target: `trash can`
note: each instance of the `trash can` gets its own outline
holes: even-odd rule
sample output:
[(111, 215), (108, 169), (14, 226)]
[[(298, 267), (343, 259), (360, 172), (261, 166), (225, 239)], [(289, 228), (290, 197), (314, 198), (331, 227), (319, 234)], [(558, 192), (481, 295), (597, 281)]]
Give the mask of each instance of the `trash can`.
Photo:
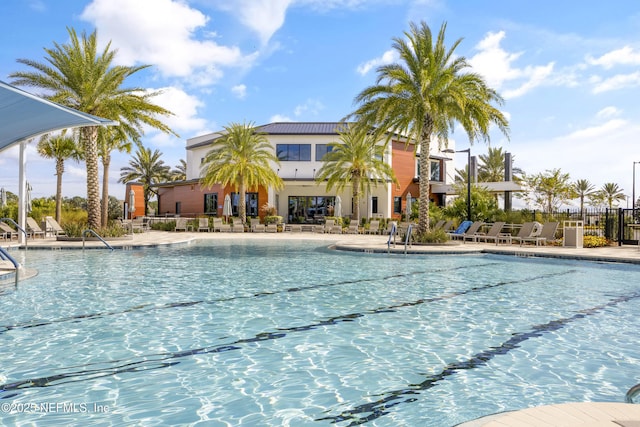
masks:
[(563, 246), (568, 247), (583, 248), (583, 238), (584, 228), (583, 221), (564, 221), (563, 224), (564, 233)]

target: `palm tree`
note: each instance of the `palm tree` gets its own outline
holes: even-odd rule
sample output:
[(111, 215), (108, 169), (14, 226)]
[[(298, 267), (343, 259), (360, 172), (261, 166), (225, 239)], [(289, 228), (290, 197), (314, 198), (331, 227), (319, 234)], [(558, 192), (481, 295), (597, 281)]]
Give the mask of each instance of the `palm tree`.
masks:
[[(148, 67), (148, 65), (132, 67), (112, 65), (116, 51), (111, 50), (111, 43), (107, 44), (102, 52), (98, 52), (97, 31), (88, 35), (83, 32), (80, 39), (74, 29), (68, 29), (70, 40), (68, 44), (59, 44), (54, 42), (54, 48), (45, 49), (47, 55), (44, 64), (23, 58), (16, 61), (36, 70), (15, 72), (10, 75), (15, 85), (39, 87), (45, 91), (43, 97), (63, 105), (91, 114), (118, 121), (119, 125), (114, 127), (115, 132), (122, 134), (121, 140), (129, 139), (138, 143), (143, 132), (142, 126), (146, 125), (168, 133), (173, 133), (169, 127), (160, 121), (157, 117), (171, 115), (168, 110), (150, 102), (157, 92), (150, 92), (140, 88), (130, 88), (122, 87), (126, 78)], [(101, 221), (98, 160), (98, 127), (92, 126), (79, 129), (79, 138), (84, 154), (87, 173), (87, 197), (88, 227), (99, 228)]]
[(385, 147), (377, 143), (374, 135), (363, 128), (350, 125), (338, 132), (340, 141), (329, 144), (332, 148), (322, 159), (324, 163), (317, 173), (316, 178), (317, 183), (327, 181), (327, 190), (331, 190), (334, 186), (338, 192), (343, 191), (346, 186), (350, 185), (352, 190), (354, 210), (353, 217), (359, 222), (360, 216), (359, 207), (361, 194), (368, 191), (382, 181), (390, 180), (397, 182), (391, 165), (384, 161)]
[(178, 164), (171, 172), (171, 178), (170, 176), (171, 181), (182, 181), (186, 180), (186, 176), (187, 164), (185, 160), (184, 159), (180, 159)]
[(366, 88), (356, 96), (355, 101), (360, 105), (350, 116), (356, 117), (363, 126), (377, 128), (379, 132), (386, 132), (388, 140), (395, 134), (406, 136), (408, 142), (414, 142), (420, 154), (419, 161), (420, 178), (419, 183), (419, 202), (418, 235), (429, 231), (430, 161), (431, 137), (436, 137), (441, 147), (447, 145), (448, 138), (456, 123), (460, 124), (467, 134), (471, 143), (479, 139), (489, 141), (489, 126), (495, 123), (504, 134), (508, 136), (508, 120), (492, 103), (502, 104), (502, 99), (498, 93), (489, 87), (481, 76), (468, 71), (469, 65), (465, 57), (456, 55), (454, 51), (461, 41), (457, 40), (449, 50), (445, 45), (446, 22), (442, 24), (435, 42), (429, 27), (423, 21), (419, 26), (411, 22), (410, 32), (405, 32), (406, 38), (393, 38), (393, 47), (399, 55), (401, 62), (380, 66), (377, 70), (378, 75), (376, 84)]
[(609, 210), (613, 208), (614, 204), (617, 205), (617, 202), (627, 199), (623, 192), (623, 189), (619, 188), (618, 184), (612, 183), (606, 183), (600, 188), (599, 192), (604, 200), (608, 204)]
[(265, 135), (257, 132), (253, 123), (232, 123), (224, 128), (223, 136), (215, 140), (212, 148), (206, 155), (204, 159), (201, 174), (201, 184), (210, 187), (216, 184), (226, 185), (232, 185), (239, 194), (239, 217), (244, 225), (246, 222), (246, 189), (261, 186), (272, 186), (277, 189), (283, 188), (283, 181), (272, 168), (271, 163), (279, 164), (279, 160), (275, 154), (272, 146)]
[(131, 141), (127, 139), (120, 139), (125, 135), (115, 132), (113, 128), (98, 128), (98, 148), (99, 156), (102, 162), (103, 170), (102, 200), (101, 204), (102, 208), (101, 217), (101, 221), (102, 227), (107, 227), (108, 223), (109, 203), (109, 187), (108, 183), (109, 177), (109, 169), (111, 161), (111, 152), (114, 150), (130, 153), (131, 149)]
[(574, 188), (570, 182), (570, 175), (567, 173), (562, 173), (560, 169), (552, 169), (527, 178), (529, 187), (533, 190), (535, 202), (549, 214), (563, 203), (575, 197)]
[(81, 156), (77, 148), (76, 140), (71, 137), (62, 135), (53, 136), (46, 134), (39, 140), (37, 148), (38, 153), (45, 158), (54, 159), (56, 163), (56, 194), (55, 198), (56, 202), (55, 219), (57, 222), (61, 222), (62, 199), (62, 176), (64, 172), (64, 162), (68, 159), (79, 160)]
[(148, 212), (148, 205), (153, 193), (152, 184), (167, 181), (169, 176), (170, 167), (165, 165), (161, 159), (162, 153), (157, 150), (152, 151), (140, 145), (133, 160), (129, 161), (129, 166), (121, 168), (121, 175), (118, 182), (123, 183), (138, 181), (143, 184), (144, 211), (145, 217)]
[(575, 192), (577, 196), (580, 200), (580, 207), (581, 217), (583, 214), (584, 206), (584, 202), (585, 198), (590, 196), (591, 192), (592, 194), (596, 187), (590, 183), (588, 179), (578, 179), (573, 185)]

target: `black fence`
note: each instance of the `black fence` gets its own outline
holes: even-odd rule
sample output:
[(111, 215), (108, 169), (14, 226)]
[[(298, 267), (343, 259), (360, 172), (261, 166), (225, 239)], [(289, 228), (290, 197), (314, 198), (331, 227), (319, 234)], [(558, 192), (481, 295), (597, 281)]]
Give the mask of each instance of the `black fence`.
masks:
[(533, 220), (542, 222), (549, 221), (559, 221), (562, 227), (563, 221), (583, 221), (584, 227), (584, 235), (591, 235), (604, 237), (611, 241), (616, 242), (620, 245), (625, 244), (632, 244), (637, 245), (638, 241), (635, 235), (634, 230), (630, 225), (640, 223), (640, 209), (624, 209), (620, 208), (614, 209), (604, 208), (606, 209), (560, 210), (549, 213), (537, 211), (532, 211)]

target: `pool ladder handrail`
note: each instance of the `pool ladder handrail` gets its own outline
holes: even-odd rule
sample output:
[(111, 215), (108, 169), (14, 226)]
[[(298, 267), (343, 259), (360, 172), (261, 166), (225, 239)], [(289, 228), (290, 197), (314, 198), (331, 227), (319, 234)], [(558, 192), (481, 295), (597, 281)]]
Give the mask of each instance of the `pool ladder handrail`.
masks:
[(389, 238), (387, 243), (388, 253), (390, 252), (390, 248), (392, 236), (393, 238), (393, 243), (395, 248), (395, 236), (397, 233), (397, 226), (394, 220), (392, 223), (391, 221), (391, 229), (389, 233)]
[(15, 270), (15, 284), (16, 288), (17, 288), (19, 277), (19, 270), (21, 267), (19, 263), (4, 249), (0, 246), (0, 259), (7, 260), (11, 262), (14, 266)]
[(106, 247), (113, 251), (115, 249), (110, 245), (96, 232), (92, 229), (87, 229), (82, 232), (83, 249), (84, 251), (85, 245), (85, 237), (87, 233), (91, 233), (92, 234), (96, 237), (103, 243), (107, 246)]
[(626, 403), (635, 403), (634, 398), (639, 395), (640, 395), (640, 383), (632, 387), (628, 390), (625, 396), (625, 399)]
[(18, 230), (24, 234), (25, 238), (25, 250), (27, 249), (28, 235), (28, 234), (16, 221), (11, 218), (0, 218), (0, 221), (7, 222), (9, 222), (15, 226)]
[(406, 256), (407, 252), (407, 246), (410, 245), (411, 234), (413, 226), (413, 224), (409, 223), (406, 234), (405, 238), (404, 253)]

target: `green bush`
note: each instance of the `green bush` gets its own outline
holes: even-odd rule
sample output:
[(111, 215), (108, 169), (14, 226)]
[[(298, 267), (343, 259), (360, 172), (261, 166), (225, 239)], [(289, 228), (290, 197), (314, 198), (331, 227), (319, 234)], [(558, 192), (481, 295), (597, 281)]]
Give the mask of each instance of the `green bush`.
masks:
[(449, 239), (449, 237), (444, 230), (440, 229), (438, 230), (431, 230), (425, 233), (418, 234), (414, 234), (414, 241), (417, 243), (446, 243)]
[[(101, 237), (105, 238), (112, 237), (121, 237), (126, 234), (126, 230), (117, 222), (113, 222), (106, 227), (93, 230), (96, 233)], [(67, 237), (82, 237), (83, 232), (88, 229), (87, 223), (81, 222), (69, 222), (62, 225), (62, 227)], [(92, 234), (87, 233), (86, 237), (92, 237)]]
[(609, 246), (609, 243), (606, 238), (601, 236), (596, 236), (587, 235), (583, 236), (583, 247), (587, 248), (602, 247)]
[(174, 220), (170, 221), (164, 222), (155, 222), (150, 225), (151, 230), (164, 231), (175, 231), (176, 221)]
[(265, 216), (264, 220), (264, 224), (268, 225), (269, 224), (280, 224), (283, 222), (283, 218), (282, 216), (272, 215), (268, 215), (270, 216)]

